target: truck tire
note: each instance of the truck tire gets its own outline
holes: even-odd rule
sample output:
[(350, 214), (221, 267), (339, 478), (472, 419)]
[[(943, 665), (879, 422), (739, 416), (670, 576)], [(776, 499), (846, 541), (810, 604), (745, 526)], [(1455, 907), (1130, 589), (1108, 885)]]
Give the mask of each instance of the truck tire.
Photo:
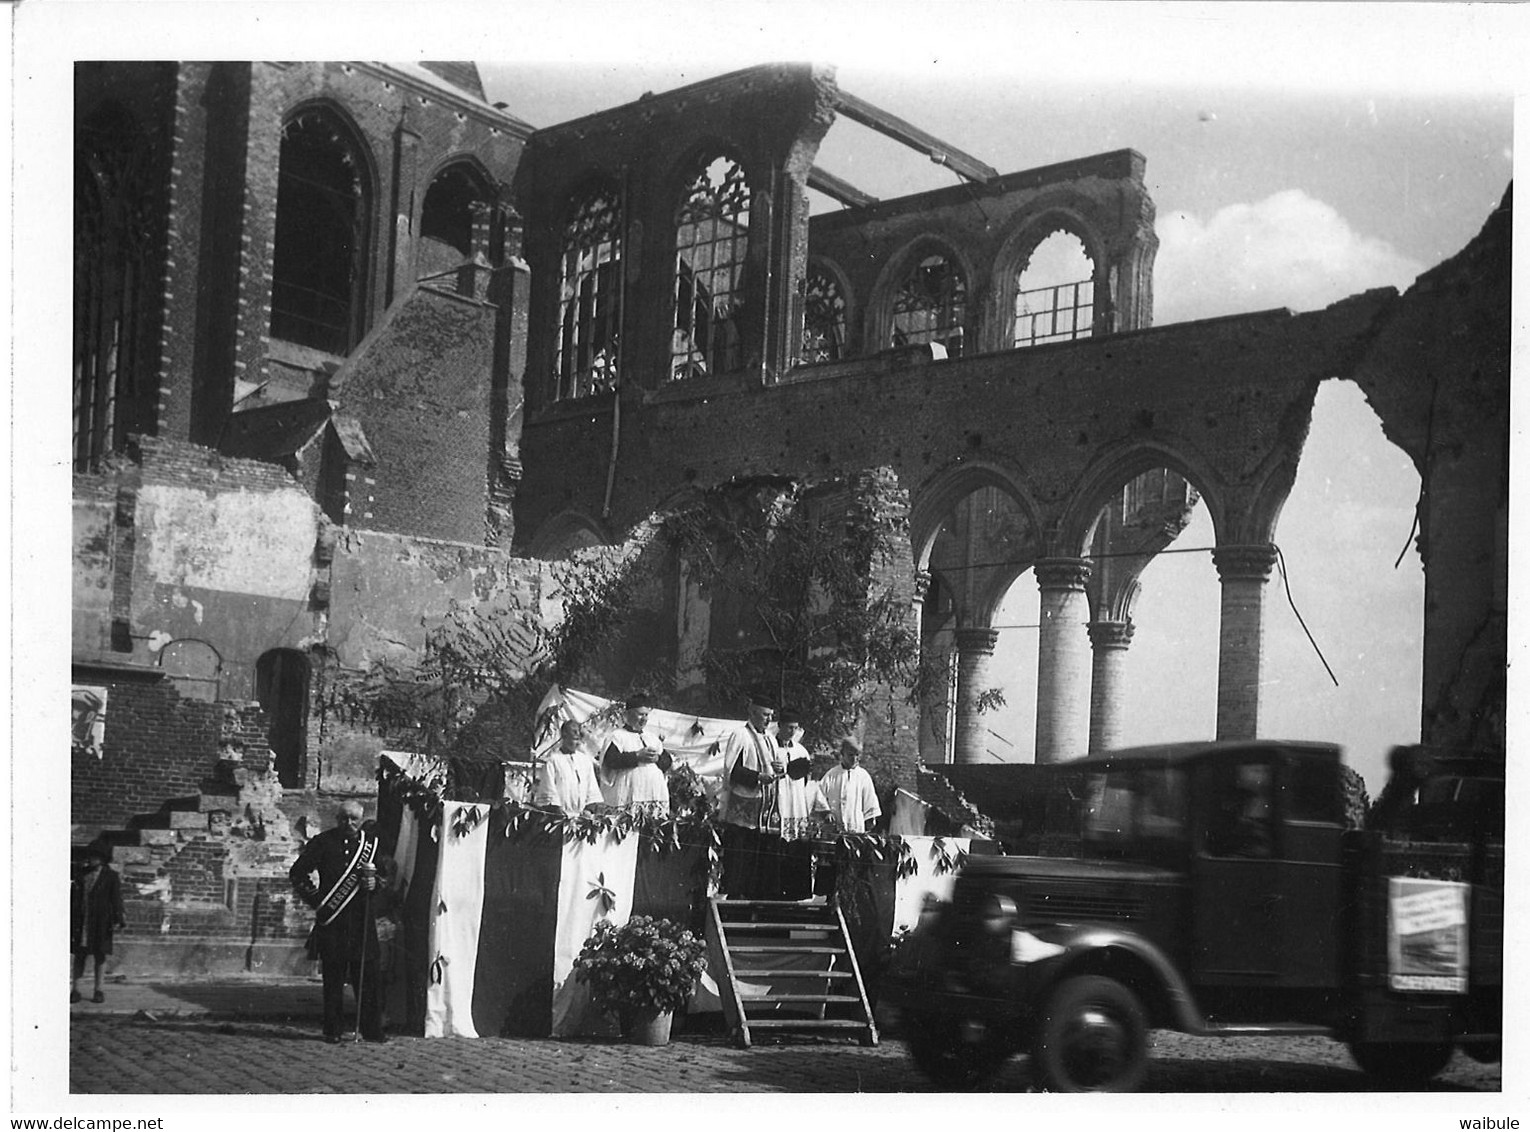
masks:
[(917, 1066), (931, 1081), (947, 1090), (965, 1090), (977, 1088), (993, 1076), (1013, 1051), (1009, 1043), (994, 1029), (988, 1028), (977, 1036), (964, 1020), (934, 1015), (913, 1015), (908, 1019), (907, 1040), (912, 1058)]
[(1362, 1071), (1382, 1082), (1393, 1086), (1421, 1085), (1429, 1081), (1445, 1068), (1452, 1056), (1454, 1048), (1450, 1042), (1370, 1042), (1357, 1041), (1349, 1043), (1350, 1053)]
[(1148, 1060), (1146, 1015), (1137, 996), (1123, 984), (1103, 976), (1078, 976), (1061, 982), (1051, 996), (1037, 1028), (1031, 1058), (1034, 1075), (1042, 1088), (1052, 1092), (1135, 1091), (1146, 1078)]

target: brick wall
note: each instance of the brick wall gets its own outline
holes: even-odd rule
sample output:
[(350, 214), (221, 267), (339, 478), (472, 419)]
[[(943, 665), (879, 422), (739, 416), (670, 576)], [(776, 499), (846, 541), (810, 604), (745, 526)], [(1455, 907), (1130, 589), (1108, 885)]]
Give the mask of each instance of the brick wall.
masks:
[(86, 670), (77, 672), (77, 682), (108, 686), (106, 736), (100, 758), (79, 752), (72, 757), (71, 814), (77, 843), (88, 841), (103, 829), (123, 828), (133, 816), (157, 811), (167, 799), (197, 794), (202, 780), (209, 775), (218, 752), (224, 717), (222, 705), (183, 698), (168, 681), (151, 682), (104, 680)]
[(491, 374), (497, 317), (492, 306), (422, 287), (396, 305), (360, 353), (338, 372), (332, 396), (359, 421), (376, 460), (349, 502), (353, 523), (362, 527), (467, 543), (484, 542), (490, 453)]

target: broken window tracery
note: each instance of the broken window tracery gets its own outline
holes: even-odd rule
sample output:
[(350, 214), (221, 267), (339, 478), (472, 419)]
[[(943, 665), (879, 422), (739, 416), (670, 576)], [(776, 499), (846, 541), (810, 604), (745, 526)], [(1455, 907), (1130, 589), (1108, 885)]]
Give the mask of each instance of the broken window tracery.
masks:
[(815, 265), (808, 270), (804, 300), (804, 320), (800, 362), (810, 364), (838, 361), (845, 355), (846, 303), (838, 281), (827, 271)]
[(942, 253), (932, 253), (921, 257), (899, 286), (893, 300), (891, 344), (897, 346), (926, 343), (942, 346), (949, 358), (962, 355), (967, 291), (965, 279), (960, 267)]
[(677, 216), (675, 308), (670, 379), (675, 380), (733, 371), (743, 363), (739, 318), (745, 300), (743, 272), (747, 250), (751, 197), (742, 166), (727, 156), (718, 156), (705, 165), (689, 184)]
[(362, 335), (367, 239), (370, 228), (370, 196), (361, 153), (333, 113), (316, 105), (299, 111), (283, 127), (280, 160), (271, 306), (271, 337), (344, 356)]
[(580, 202), (564, 232), (560, 279), (560, 330), (557, 347), (555, 399), (567, 399), (610, 391), (617, 386), (621, 295), (620, 284), (623, 248), (620, 199), (613, 189), (603, 188), (589, 191)]
[(1094, 292), (1093, 266), (1080, 239), (1060, 229), (1046, 237), (1032, 253), (1018, 279), (1014, 310), (1013, 345), (1027, 347), (1050, 342), (1074, 340), (1093, 336)]
[(151, 172), (156, 153), (124, 109), (109, 105), (79, 128), (76, 153), (74, 214), (73, 463), (81, 471), (124, 442), (128, 424), (127, 401), (138, 394), (149, 343), (142, 341), (151, 251), (158, 228), (151, 209)]

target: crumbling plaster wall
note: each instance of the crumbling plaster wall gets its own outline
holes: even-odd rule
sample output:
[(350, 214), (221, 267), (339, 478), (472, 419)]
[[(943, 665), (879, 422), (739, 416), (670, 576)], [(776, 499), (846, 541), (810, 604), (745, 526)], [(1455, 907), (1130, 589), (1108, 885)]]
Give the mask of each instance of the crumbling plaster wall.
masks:
[(75, 477), (73, 634), (76, 658), (159, 668), (159, 651), (168, 641), (190, 639), (208, 642), (221, 659), (220, 698), (253, 699), (254, 664), (269, 648), (304, 648), (318, 628), (309, 600), (316, 574), (314, 556), (322, 516), (311, 498), (281, 468), (261, 462), (226, 458), (197, 445), (143, 436), (134, 451), (113, 461), (101, 474)]
[[(482, 611), (517, 608), (534, 612), (546, 624), (556, 623), (564, 614), (547, 563), (515, 558), (495, 548), (406, 537), (387, 532), (348, 529), (338, 533), (330, 574), (330, 606), (326, 640), (336, 661), (345, 668), (360, 669), (379, 660), (405, 661), (423, 648), (428, 633), (441, 623), (455, 603)], [(309, 777), (328, 790), (368, 792), (375, 788), (377, 756), (387, 746), (381, 738), (327, 719), (311, 730), (311, 752), (316, 746), (317, 764)]]

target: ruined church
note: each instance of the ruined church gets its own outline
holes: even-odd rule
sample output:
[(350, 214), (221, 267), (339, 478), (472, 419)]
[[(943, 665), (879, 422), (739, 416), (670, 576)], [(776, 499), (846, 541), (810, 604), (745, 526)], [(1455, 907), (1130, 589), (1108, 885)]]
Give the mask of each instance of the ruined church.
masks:
[[(628, 546), (660, 517), (727, 486), (795, 484), (844, 509), (870, 476), (893, 486), (900, 535), (871, 580), (894, 596), (925, 648), (949, 661), (950, 681), (923, 705), (889, 688), (859, 726), (878, 779), (929, 796), (959, 819), (982, 801), (944, 795), (928, 768), (983, 758), (981, 710), (999, 602), (1028, 570), (1040, 591), (1035, 760), (1058, 763), (1117, 745), (1138, 575), (1202, 501), (1213, 518), (1221, 593), (1215, 737), (1261, 736), (1261, 631), (1280, 512), (1293, 483), (1320, 383), (1353, 380), (1422, 477), (1416, 540), (1425, 570), (1421, 739), (1431, 746), (1504, 751), (1511, 195), (1469, 244), (1406, 289), (1365, 292), (1318, 312), (1279, 311), (1153, 326), (1154, 213), (1139, 152), (1120, 149), (1038, 169), (1002, 172), (841, 87), (829, 67), (760, 65), (540, 130), (488, 98), (473, 63), (80, 63), (76, 69), (73, 375), (72, 841), (111, 840), (129, 908), (116, 962), (127, 973), (299, 970), (306, 922), (284, 879), (293, 853), (340, 798), (372, 794), (379, 754), (402, 743), (325, 710), (326, 675), (413, 655), (452, 610), (512, 605), (554, 625), (565, 610), (556, 565), (591, 549)], [(619, 696), (635, 673), (662, 670), (675, 705), (727, 716), (693, 658), (748, 620), (729, 596), (698, 585), (673, 553), (646, 584), (592, 691)], [(952, 171), (949, 188), (879, 200), (817, 163), (820, 141), (841, 120), (876, 130)], [(1081, 249), (1081, 272), (1038, 278), (1037, 250), (1061, 237)], [(809, 191), (838, 204), (814, 215)]]

